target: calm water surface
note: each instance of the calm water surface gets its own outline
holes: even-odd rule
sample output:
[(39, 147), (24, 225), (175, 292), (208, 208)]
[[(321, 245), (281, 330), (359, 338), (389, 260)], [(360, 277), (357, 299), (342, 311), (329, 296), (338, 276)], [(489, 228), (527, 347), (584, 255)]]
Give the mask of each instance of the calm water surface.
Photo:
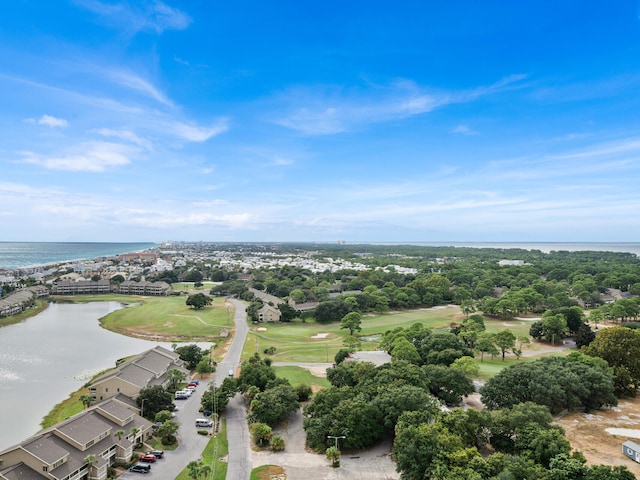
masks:
[[(50, 304), (45, 311), (20, 323), (0, 328), (0, 450), (20, 442), (39, 431), (42, 418), (50, 411), (53, 406), (66, 398), (85, 383), (96, 373), (115, 366), (115, 360), (151, 349), (160, 343), (126, 337), (101, 328), (98, 319), (123, 306), (117, 302), (97, 302), (85, 304)], [(160, 344), (169, 348), (171, 344)]]

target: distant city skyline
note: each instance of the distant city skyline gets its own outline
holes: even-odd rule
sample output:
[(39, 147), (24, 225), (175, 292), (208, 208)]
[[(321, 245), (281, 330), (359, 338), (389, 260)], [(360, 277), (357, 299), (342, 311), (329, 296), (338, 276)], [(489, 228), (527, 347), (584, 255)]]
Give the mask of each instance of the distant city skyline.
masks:
[(360, 2), (256, 2), (60, 0), (0, 2), (0, 122), (2, 129), (0, 148), (0, 241), (50, 241), (161, 242), (165, 240), (205, 241), (490, 242), (632, 242), (640, 239), (640, 65), (640, 5), (636, 2), (567, 1), (563, 2)]

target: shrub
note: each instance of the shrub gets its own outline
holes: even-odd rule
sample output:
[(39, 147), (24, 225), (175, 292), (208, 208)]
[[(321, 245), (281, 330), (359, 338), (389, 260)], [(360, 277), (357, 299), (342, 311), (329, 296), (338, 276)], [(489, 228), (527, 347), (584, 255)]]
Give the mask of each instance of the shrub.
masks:
[(197, 433), (200, 435), (204, 435), (204, 436), (208, 435), (208, 431), (206, 430), (197, 430)]
[(303, 402), (309, 400), (312, 394), (312, 390), (310, 386), (305, 384), (300, 384), (295, 387), (294, 388), (297, 396), (298, 402)]
[(277, 452), (282, 451), (285, 449), (285, 443), (284, 439), (280, 436), (276, 435), (272, 437), (270, 441), (270, 445), (273, 451)]

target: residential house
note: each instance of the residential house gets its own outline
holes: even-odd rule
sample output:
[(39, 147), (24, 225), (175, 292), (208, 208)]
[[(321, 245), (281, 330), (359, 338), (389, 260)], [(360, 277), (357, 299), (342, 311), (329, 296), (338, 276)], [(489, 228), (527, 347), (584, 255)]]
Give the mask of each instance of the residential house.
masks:
[(109, 280), (102, 280), (94, 281), (88, 280), (70, 281), (62, 280), (57, 282), (53, 285), (52, 292), (53, 294), (62, 295), (93, 294), (109, 293), (111, 289)]
[(117, 462), (129, 462), (132, 456), (135, 444), (139, 441), (150, 438), (153, 424), (137, 414), (135, 409), (115, 397), (99, 403), (80, 413), (12, 447), (0, 452), (0, 480), (36, 480), (40, 479), (63, 480), (105, 480), (107, 476), (107, 467)]
[(119, 286), (118, 293), (125, 294), (142, 295), (161, 296), (165, 296), (169, 294), (171, 290), (171, 285), (166, 282), (155, 282), (143, 281), (139, 282), (131, 281), (124, 281)]
[(265, 304), (257, 313), (259, 322), (279, 322), (280, 320), (281, 314), (280, 310), (267, 304)]
[(99, 401), (121, 394), (136, 399), (141, 389), (151, 386), (160, 385), (166, 388), (170, 383), (166, 373), (173, 369), (177, 369), (188, 375), (190, 371), (184, 367), (184, 363), (175, 352), (160, 346), (157, 346), (122, 363), (112, 370), (96, 378), (91, 384), (89, 389), (92, 396)]

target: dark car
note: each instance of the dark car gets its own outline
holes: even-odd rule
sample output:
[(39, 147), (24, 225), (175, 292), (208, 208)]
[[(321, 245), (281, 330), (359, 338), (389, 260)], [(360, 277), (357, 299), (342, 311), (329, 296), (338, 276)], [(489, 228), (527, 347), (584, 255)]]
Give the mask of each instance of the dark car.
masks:
[(141, 462), (145, 462), (152, 463), (156, 461), (156, 457), (154, 454), (148, 453), (146, 454), (140, 455), (139, 459)]
[(163, 450), (152, 450), (145, 453), (148, 455), (154, 455), (156, 459), (158, 459), (163, 458), (164, 452)]
[(138, 463), (133, 465), (129, 468), (130, 473), (131, 472), (144, 473), (148, 473), (151, 467), (152, 466)]

